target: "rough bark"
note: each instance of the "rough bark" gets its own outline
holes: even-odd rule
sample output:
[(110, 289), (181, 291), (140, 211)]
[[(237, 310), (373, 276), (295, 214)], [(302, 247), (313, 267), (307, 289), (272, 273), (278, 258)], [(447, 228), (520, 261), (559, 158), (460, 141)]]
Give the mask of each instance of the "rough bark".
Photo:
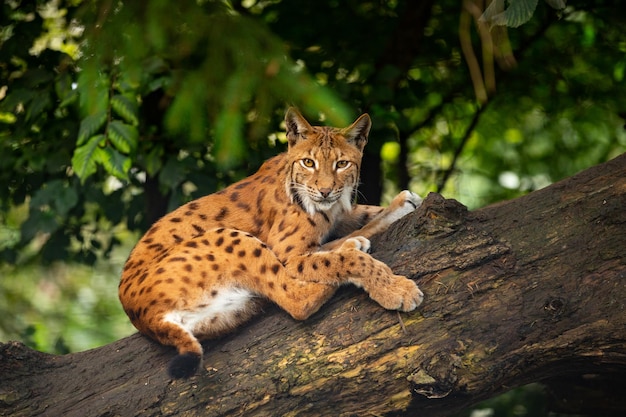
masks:
[[(609, 162), (524, 197), (471, 212), (458, 203), (432, 193), (419, 210), (401, 220), (374, 241), (375, 256), (389, 263), (396, 271), (417, 279), (427, 298), (417, 312), (402, 314), (383, 310), (356, 288), (343, 288), (320, 312), (306, 322), (296, 322), (271, 305), (261, 316), (231, 336), (209, 343), (201, 374), (188, 380), (169, 380), (165, 369), (174, 352), (137, 334), (92, 351), (56, 356), (35, 352), (16, 342), (0, 345), (0, 416), (82, 416), (355, 415), (401, 415), (442, 416), (530, 381), (547, 381), (562, 400), (585, 385), (595, 388), (596, 412), (604, 405), (607, 413), (624, 414), (626, 402), (609, 383), (626, 375), (626, 154)], [(602, 395), (614, 396), (609, 403)]]

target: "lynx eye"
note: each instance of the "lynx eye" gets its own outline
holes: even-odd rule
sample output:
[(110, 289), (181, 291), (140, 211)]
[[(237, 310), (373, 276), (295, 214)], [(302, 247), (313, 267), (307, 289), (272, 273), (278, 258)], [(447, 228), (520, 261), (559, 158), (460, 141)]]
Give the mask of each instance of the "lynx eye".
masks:
[(341, 160), (336, 162), (336, 168), (338, 169), (342, 169), (348, 167), (350, 163), (348, 162), (350, 161)]
[(315, 166), (315, 161), (309, 158), (305, 158), (301, 160), (301, 163), (304, 167), (309, 168), (314, 168)]

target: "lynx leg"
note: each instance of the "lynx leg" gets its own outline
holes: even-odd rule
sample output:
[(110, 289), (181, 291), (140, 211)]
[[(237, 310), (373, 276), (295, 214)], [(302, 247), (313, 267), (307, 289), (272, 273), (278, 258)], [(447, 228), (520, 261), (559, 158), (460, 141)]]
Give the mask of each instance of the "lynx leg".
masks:
[[(343, 244), (347, 239), (355, 237), (362, 236), (369, 239), (374, 235), (387, 229), (391, 224), (415, 210), (422, 204), (422, 198), (418, 195), (408, 190), (404, 190), (393, 199), (390, 205), (374, 216), (372, 220), (361, 228), (340, 239), (326, 243), (323, 247), (324, 250), (332, 250), (337, 248)], [(368, 212), (374, 211), (366, 206)], [(357, 213), (361, 211), (356, 210)]]

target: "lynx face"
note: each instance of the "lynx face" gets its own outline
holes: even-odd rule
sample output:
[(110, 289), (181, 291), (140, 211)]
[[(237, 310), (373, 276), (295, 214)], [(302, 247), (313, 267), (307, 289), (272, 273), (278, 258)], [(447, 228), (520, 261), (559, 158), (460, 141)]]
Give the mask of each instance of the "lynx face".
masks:
[(354, 193), (358, 184), (362, 154), (371, 125), (370, 117), (364, 114), (350, 126), (344, 129), (328, 127), (312, 126), (304, 119), (297, 115), (288, 113), (286, 117), (287, 137), (289, 142), (290, 170), (287, 176), (287, 193), (293, 201), (299, 203), (308, 214), (312, 215), (316, 212), (327, 211), (334, 207), (345, 210), (350, 210)]

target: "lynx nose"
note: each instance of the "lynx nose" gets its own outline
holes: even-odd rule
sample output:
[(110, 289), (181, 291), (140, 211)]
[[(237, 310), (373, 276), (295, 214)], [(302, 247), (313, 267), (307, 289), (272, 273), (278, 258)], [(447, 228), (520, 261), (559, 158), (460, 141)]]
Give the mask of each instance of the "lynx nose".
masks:
[(319, 191), (323, 198), (327, 198), (330, 194), (332, 190), (330, 189), (332, 188), (321, 188), (317, 191)]

